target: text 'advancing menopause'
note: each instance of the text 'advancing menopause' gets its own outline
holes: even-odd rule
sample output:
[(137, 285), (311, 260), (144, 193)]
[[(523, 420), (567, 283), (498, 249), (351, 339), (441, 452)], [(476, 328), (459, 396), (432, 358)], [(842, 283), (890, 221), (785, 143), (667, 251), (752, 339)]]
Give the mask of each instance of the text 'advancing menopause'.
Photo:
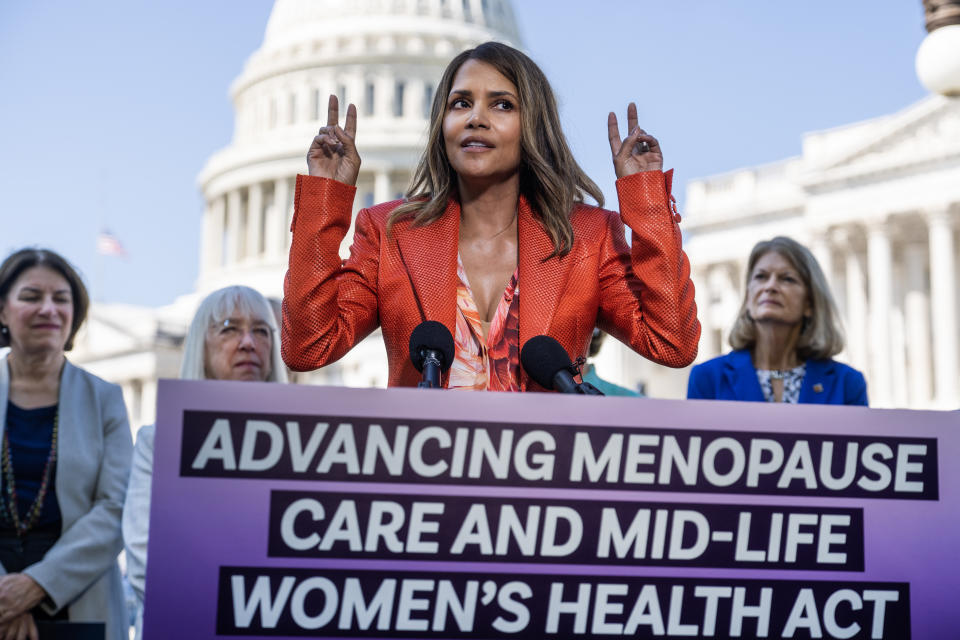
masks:
[(182, 476), (234, 477), (366, 482), (414, 482), (426, 484), (473, 484), (578, 488), (832, 496), (935, 500), (939, 496), (937, 439), (758, 432), (720, 432), (692, 430), (525, 424), (512, 425), (449, 421), (438, 424), (425, 421), (367, 420), (332, 417), (273, 415), (185, 411), (180, 470)]

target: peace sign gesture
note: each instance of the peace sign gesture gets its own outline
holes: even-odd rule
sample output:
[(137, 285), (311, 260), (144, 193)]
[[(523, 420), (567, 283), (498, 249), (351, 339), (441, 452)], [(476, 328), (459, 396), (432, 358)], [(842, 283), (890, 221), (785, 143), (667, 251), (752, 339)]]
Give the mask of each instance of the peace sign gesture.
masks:
[(619, 134), (618, 121), (614, 112), (610, 112), (608, 118), (608, 135), (617, 179), (643, 171), (662, 170), (663, 164), (663, 158), (661, 149), (657, 140), (638, 127), (637, 107), (632, 101), (628, 106), (627, 113), (628, 136), (621, 141)]
[(312, 176), (330, 178), (355, 187), (359, 172), (361, 160), (356, 148), (355, 139), (357, 120), (356, 105), (350, 104), (347, 109), (345, 125), (342, 129), (338, 124), (338, 98), (334, 95), (330, 95), (328, 106), (328, 125), (321, 128), (314, 138), (307, 155), (308, 174)]

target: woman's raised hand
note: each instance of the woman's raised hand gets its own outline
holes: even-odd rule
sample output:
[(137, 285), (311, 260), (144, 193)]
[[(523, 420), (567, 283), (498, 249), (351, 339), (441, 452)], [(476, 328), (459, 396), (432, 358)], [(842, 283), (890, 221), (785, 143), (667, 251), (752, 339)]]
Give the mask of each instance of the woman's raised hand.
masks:
[(617, 118), (614, 112), (610, 112), (608, 118), (608, 135), (617, 179), (644, 171), (662, 170), (663, 164), (662, 152), (658, 141), (638, 126), (637, 107), (632, 101), (628, 106), (627, 113), (628, 136), (621, 141)]
[(340, 127), (338, 123), (339, 111), (338, 98), (331, 94), (328, 105), (328, 125), (321, 128), (313, 140), (307, 155), (308, 173), (312, 176), (330, 178), (355, 187), (359, 172), (361, 160), (356, 148), (355, 141), (357, 118), (356, 107), (352, 104), (348, 105), (344, 128)]

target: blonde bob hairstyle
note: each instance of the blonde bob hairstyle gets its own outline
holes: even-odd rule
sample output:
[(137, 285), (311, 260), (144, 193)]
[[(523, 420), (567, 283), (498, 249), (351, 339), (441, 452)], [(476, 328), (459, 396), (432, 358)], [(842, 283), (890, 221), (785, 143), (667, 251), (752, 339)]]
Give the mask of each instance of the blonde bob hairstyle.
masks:
[(249, 287), (236, 285), (223, 288), (212, 292), (201, 302), (190, 325), (185, 341), (184, 352), (180, 374), (180, 378), (196, 380), (207, 379), (205, 356), (206, 337), (209, 329), (222, 323), (236, 313), (248, 315), (268, 323), (271, 333), (270, 373), (265, 381), (287, 383), (287, 376), (285, 366), (281, 358), (278, 340), (279, 331), (275, 314), (268, 300), (260, 293)]
[(842, 351), (844, 344), (844, 337), (838, 311), (825, 276), (813, 254), (804, 246), (789, 237), (779, 236), (772, 239), (759, 242), (752, 249), (747, 265), (745, 295), (729, 338), (730, 345), (735, 349), (752, 349), (756, 342), (756, 325), (747, 310), (747, 292), (751, 276), (756, 264), (765, 254), (774, 251), (787, 260), (798, 273), (808, 293), (808, 298), (811, 308), (811, 317), (805, 318), (797, 348), (797, 354), (800, 360), (827, 359)]
[(604, 203), (602, 192), (577, 164), (563, 135), (554, 94), (543, 72), (530, 58), (518, 50), (502, 43), (486, 42), (455, 57), (446, 68), (433, 98), (427, 144), (415, 171), (403, 204), (392, 213), (388, 222), (388, 230), (402, 218), (412, 216), (414, 226), (427, 225), (442, 216), (451, 197), (456, 197), (457, 178), (446, 154), (443, 132), (443, 121), (454, 79), (461, 66), (469, 59), (489, 64), (517, 87), (521, 127), (520, 192), (538, 214), (554, 245), (554, 253), (549, 257), (566, 255), (572, 247), (574, 230), (569, 218), (575, 204), (583, 202), (585, 195), (590, 195), (601, 207)]

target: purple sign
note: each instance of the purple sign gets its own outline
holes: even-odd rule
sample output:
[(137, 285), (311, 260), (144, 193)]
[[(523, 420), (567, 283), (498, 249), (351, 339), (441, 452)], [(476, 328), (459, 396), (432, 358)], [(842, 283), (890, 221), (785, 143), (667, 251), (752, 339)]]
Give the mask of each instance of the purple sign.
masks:
[(606, 636), (677, 638), (950, 638), (960, 622), (960, 464), (960, 420), (957, 413), (535, 394), (454, 393), (408, 389), (375, 390), (215, 382), (160, 381), (144, 626), (145, 639), (180, 637), (187, 628), (191, 638), (580, 638)]

